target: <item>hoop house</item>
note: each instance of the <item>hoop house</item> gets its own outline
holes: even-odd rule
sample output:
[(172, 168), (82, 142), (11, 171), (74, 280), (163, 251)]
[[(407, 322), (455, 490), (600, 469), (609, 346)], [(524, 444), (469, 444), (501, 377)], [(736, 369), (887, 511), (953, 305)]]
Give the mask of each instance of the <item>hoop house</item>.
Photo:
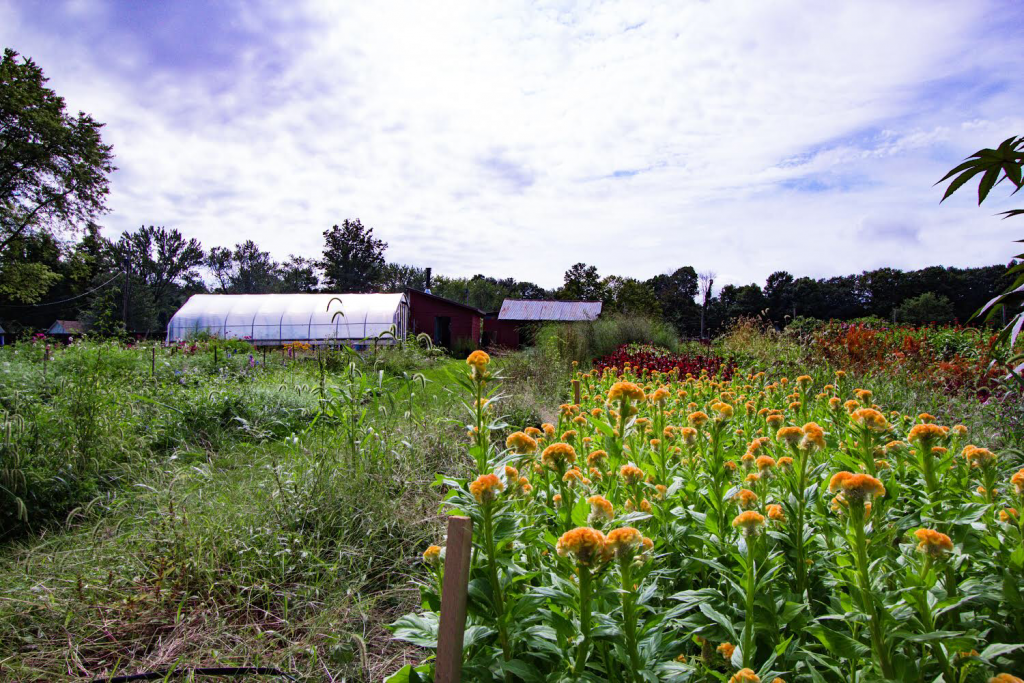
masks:
[(183, 341), (191, 335), (204, 332), (219, 338), (249, 339), (256, 345), (277, 345), (294, 342), (322, 343), (334, 340), (349, 341), (373, 338), (387, 332), (403, 339), (407, 331), (409, 304), (405, 294), (339, 294), (194, 295), (175, 313), (168, 325), (167, 342)]

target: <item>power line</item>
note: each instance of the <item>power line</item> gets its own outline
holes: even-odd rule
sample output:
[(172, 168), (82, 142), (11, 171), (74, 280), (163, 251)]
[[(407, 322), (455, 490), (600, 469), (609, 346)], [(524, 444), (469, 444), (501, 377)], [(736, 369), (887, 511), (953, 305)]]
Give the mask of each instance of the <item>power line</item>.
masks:
[(66, 299), (50, 302), (34, 304), (24, 304), (20, 305), (10, 304), (0, 304), (0, 307), (7, 308), (35, 308), (48, 306), (66, 303), (84, 297), (97, 291), (108, 285), (114, 280), (125, 273), (119, 272), (112, 277), (100, 285), (83, 293)]

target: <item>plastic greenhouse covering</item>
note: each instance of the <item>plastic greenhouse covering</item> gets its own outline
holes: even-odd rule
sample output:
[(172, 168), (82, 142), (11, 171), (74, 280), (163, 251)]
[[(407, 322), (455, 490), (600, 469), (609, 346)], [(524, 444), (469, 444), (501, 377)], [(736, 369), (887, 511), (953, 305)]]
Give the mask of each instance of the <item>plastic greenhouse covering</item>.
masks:
[(333, 340), (356, 340), (371, 339), (388, 332), (403, 339), (408, 325), (408, 301), (405, 294), (324, 294), (194, 295), (177, 311), (168, 324), (167, 342), (184, 341), (194, 334), (205, 333), (218, 338), (247, 339), (258, 345), (276, 345), (294, 342), (321, 343)]

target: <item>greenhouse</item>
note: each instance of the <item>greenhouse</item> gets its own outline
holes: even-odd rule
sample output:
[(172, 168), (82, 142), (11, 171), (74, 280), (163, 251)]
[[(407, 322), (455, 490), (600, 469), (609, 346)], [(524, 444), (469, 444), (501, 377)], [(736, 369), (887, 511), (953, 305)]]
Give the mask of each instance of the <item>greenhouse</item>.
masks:
[(194, 295), (175, 313), (168, 325), (167, 342), (180, 342), (202, 333), (219, 338), (247, 339), (258, 345), (279, 345), (296, 342), (325, 343), (335, 340), (350, 342), (357, 340), (404, 338), (408, 324), (409, 306), (406, 294), (371, 293), (367, 294), (324, 294)]

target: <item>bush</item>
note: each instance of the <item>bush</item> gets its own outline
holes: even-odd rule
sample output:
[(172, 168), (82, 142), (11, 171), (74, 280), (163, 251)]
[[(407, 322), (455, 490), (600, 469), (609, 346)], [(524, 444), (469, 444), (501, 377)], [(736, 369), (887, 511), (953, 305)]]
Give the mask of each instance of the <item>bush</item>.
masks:
[(595, 358), (612, 354), (623, 345), (631, 343), (649, 343), (664, 347), (673, 352), (680, 350), (680, 342), (674, 329), (666, 322), (635, 314), (614, 314), (601, 317), (595, 321), (567, 323), (548, 323), (541, 327), (536, 336), (536, 345), (564, 364), (574, 360), (584, 364)]

